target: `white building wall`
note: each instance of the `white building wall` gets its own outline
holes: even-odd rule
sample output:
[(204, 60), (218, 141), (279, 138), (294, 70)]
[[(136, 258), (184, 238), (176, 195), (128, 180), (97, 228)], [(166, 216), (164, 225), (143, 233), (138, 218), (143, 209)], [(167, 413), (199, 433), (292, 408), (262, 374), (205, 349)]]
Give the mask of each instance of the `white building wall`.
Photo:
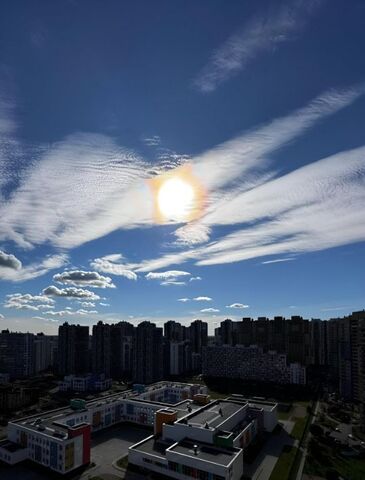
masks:
[(208, 429), (192, 425), (176, 423), (172, 425), (166, 424), (163, 427), (163, 437), (172, 440), (179, 441), (185, 438), (188, 438), (207, 443), (213, 443), (213, 438), (215, 431), (214, 429)]

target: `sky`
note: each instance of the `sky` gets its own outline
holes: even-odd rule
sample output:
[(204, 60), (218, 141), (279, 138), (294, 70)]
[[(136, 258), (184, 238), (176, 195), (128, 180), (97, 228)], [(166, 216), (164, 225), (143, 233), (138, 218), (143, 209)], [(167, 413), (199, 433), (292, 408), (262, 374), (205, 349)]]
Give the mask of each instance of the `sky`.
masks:
[(186, 324), (197, 318), (207, 321), (211, 332), (225, 318), (302, 315), (306, 318), (333, 318), (364, 308), (365, 228), (365, 29), (365, 3), (361, 0), (245, 0), (174, 0), (108, 0), (29, 1), (3, 0), (0, 6), (0, 328), (23, 331), (55, 333), (63, 321), (93, 326), (99, 319), (109, 323), (124, 320), (137, 324), (146, 318), (160, 325), (169, 318)]

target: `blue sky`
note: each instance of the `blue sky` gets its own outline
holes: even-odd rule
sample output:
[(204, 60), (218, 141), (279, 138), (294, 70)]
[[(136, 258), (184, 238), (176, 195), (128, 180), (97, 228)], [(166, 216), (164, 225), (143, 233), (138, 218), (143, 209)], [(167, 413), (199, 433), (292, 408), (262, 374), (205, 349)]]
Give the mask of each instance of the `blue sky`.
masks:
[[(21, 330), (55, 332), (63, 320), (91, 325), (99, 320), (138, 322), (146, 317), (160, 324), (171, 318), (187, 323), (196, 318), (208, 320), (211, 330), (224, 318), (278, 314), (328, 318), (364, 308), (365, 172), (365, 64), (363, 60), (365, 7), (362, 0), (250, 1), (62, 1), (2, 1), (0, 8), (0, 327)], [(186, 214), (180, 217), (161, 214), (160, 191), (167, 181), (178, 178), (194, 193)], [(166, 205), (174, 209), (175, 197)]]

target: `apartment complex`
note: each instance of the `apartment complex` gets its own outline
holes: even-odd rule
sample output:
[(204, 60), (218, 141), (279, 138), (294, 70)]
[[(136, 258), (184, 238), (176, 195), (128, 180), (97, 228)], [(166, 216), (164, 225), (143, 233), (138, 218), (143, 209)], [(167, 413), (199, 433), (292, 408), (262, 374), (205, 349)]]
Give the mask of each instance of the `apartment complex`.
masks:
[(90, 371), (89, 365), (90, 361), (89, 348), (89, 327), (65, 323), (59, 326), (58, 335), (58, 371), (61, 375), (74, 374), (84, 374)]
[(298, 363), (287, 363), (287, 355), (273, 351), (264, 352), (263, 348), (256, 346), (251, 346), (247, 347), (240, 345), (232, 346), (224, 345), (222, 346), (210, 346), (205, 348), (203, 354), (203, 375), (210, 377), (234, 378), (248, 380), (260, 380), (264, 382), (272, 382), (280, 384), (298, 384), (305, 385), (306, 381), (306, 368)]

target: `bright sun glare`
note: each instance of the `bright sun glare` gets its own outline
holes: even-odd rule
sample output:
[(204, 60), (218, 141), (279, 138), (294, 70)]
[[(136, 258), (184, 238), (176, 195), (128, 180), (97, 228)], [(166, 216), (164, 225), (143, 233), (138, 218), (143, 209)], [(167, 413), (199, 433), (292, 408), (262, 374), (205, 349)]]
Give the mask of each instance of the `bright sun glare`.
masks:
[(159, 210), (164, 218), (168, 220), (179, 221), (183, 221), (187, 219), (191, 213), (195, 196), (194, 190), (193, 186), (186, 181), (179, 178), (171, 178), (163, 182), (158, 191), (157, 198)]

